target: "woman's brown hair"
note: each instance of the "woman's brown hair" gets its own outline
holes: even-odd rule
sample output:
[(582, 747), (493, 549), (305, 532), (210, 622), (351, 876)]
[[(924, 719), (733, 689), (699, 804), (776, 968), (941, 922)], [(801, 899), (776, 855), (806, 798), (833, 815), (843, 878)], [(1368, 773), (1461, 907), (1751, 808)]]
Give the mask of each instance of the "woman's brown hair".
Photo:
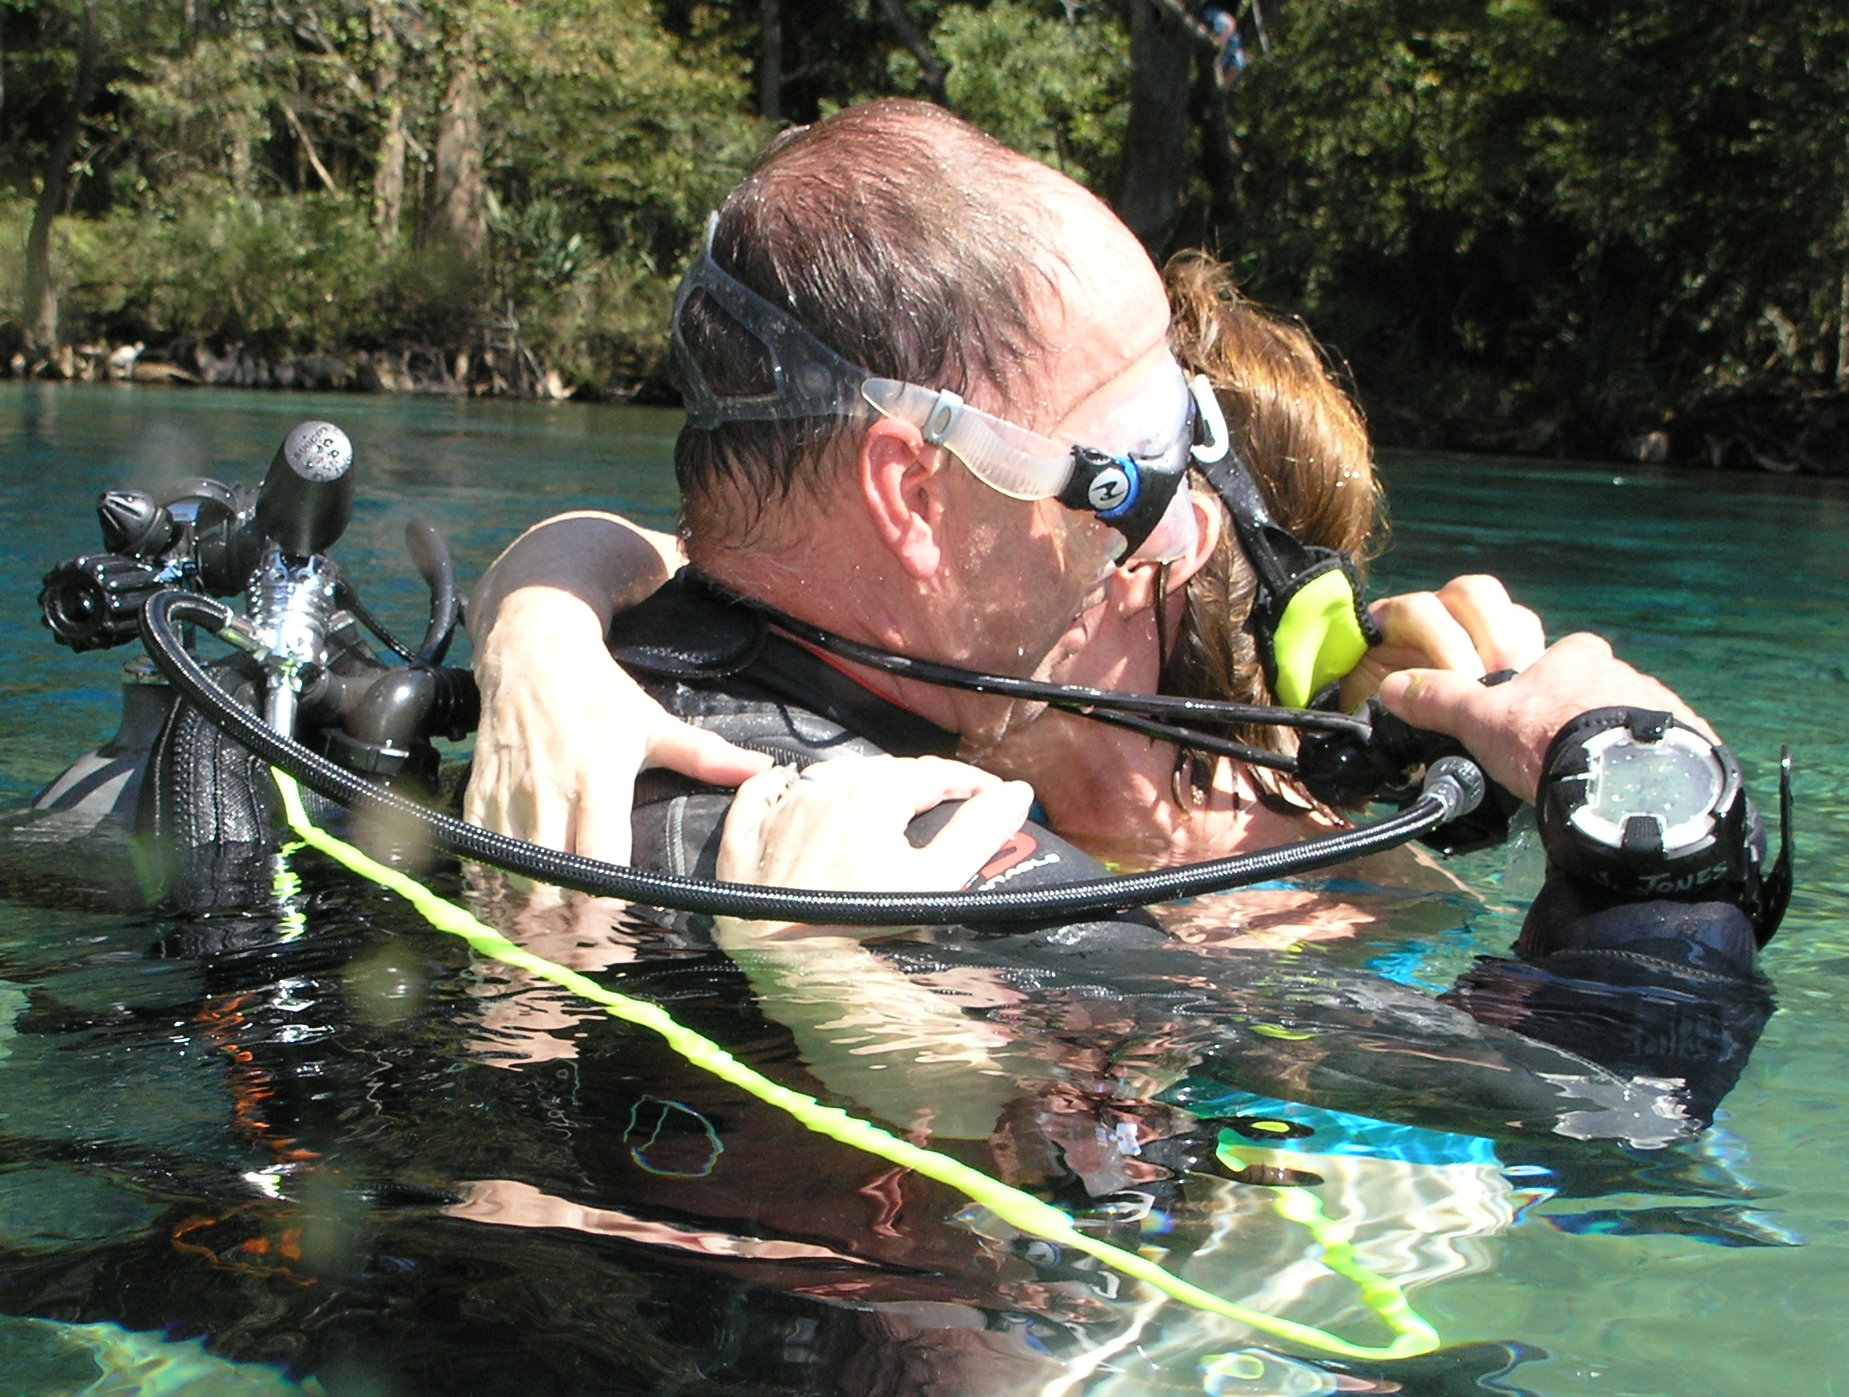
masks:
[[(1275, 520), (1303, 543), (1350, 551), (1362, 568), (1384, 532), (1384, 506), (1360, 409), (1332, 374), (1322, 348), (1302, 324), (1273, 314), (1241, 296), (1227, 267), (1204, 253), (1189, 252), (1172, 259), (1164, 271), (1172, 312), (1171, 344), (1185, 371), (1206, 374), (1224, 411), (1233, 446), (1250, 468)], [(1253, 639), (1245, 625), (1257, 584), (1228, 518), (1223, 520), (1217, 552), (1186, 587), (1186, 608), (1163, 669), (1163, 692), (1260, 704), (1273, 703)], [(1284, 729), (1234, 729), (1236, 739), (1269, 750), (1284, 750), (1289, 739)]]

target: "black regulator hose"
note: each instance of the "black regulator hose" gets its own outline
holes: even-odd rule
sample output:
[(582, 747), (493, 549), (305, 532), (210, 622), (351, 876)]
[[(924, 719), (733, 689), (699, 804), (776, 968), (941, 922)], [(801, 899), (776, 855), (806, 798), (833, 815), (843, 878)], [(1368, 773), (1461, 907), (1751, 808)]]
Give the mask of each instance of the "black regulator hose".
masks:
[(1483, 774), (1468, 760), (1450, 757), (1432, 765), (1422, 794), (1403, 812), (1373, 825), (1279, 848), (1161, 871), (1052, 887), (969, 893), (851, 893), (767, 888), (651, 873), (543, 848), (455, 820), (372, 784), (272, 729), (221, 689), (178, 640), (174, 623), (191, 623), (236, 641), (232, 609), (207, 596), (168, 590), (149, 597), (142, 615), (143, 639), (154, 662), (183, 696), (223, 733), (319, 794), (349, 808), (380, 807), (424, 827), (435, 845), (457, 856), (577, 892), (713, 915), (831, 925), (892, 926), (923, 924), (1077, 921), (1146, 905), (1315, 870), (1397, 846), (1472, 809), (1485, 791)]
[(419, 516), (406, 523), (405, 542), (416, 568), (430, 590), (430, 616), (425, 636), (413, 660), (419, 665), (441, 665), (447, 653), (463, 613), (452, 555), (440, 530), (427, 519)]

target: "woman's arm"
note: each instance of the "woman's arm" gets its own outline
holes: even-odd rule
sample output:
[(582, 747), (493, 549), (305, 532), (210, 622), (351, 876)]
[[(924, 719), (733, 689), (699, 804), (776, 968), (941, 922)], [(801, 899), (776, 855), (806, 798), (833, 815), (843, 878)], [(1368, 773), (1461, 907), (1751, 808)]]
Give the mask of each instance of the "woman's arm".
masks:
[[(715, 940), (746, 972), (765, 1012), (791, 1029), (805, 1064), (833, 1091), (849, 1097), (898, 1127), (944, 1138), (983, 1139), (992, 1133), (1005, 1105), (1019, 1094), (1014, 1075), (997, 1056), (1009, 1041), (995, 1026), (970, 1018), (956, 1001), (912, 982), (861, 944), (861, 937), (893, 935), (892, 928), (870, 930), (716, 919)], [(820, 762), (799, 778), (786, 767), (755, 777), (743, 785), (726, 822), (717, 873), (725, 881), (844, 890), (962, 888), (1026, 819), (1031, 790), (943, 759), (881, 757)], [(921, 848), (905, 837), (911, 819), (947, 799), (964, 802), (944, 828)]]
[(555, 517), (527, 531), (490, 567), (473, 597), (468, 617), (483, 708), (464, 812), (469, 822), (557, 849), (622, 863), (629, 859), (631, 792), (638, 771), (661, 765), (714, 784), (735, 784), (769, 766), (769, 759), (669, 716), (609, 657), (604, 637), (612, 615), (648, 597), (682, 562), (678, 538), (640, 528), (614, 515), (582, 512)]

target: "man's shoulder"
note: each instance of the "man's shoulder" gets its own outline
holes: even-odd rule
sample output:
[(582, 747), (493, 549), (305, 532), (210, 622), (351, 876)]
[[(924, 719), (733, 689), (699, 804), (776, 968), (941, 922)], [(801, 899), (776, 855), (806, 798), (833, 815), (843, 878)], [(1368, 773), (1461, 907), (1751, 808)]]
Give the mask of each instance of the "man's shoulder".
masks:
[(872, 743), (872, 751), (895, 755), (955, 755), (957, 737), (889, 701), (837, 665), (774, 630), (768, 615), (747, 600), (721, 593), (686, 569), (644, 602), (613, 619), (608, 638), (613, 656), (671, 711), (749, 747), (757, 736), (785, 745), (760, 749), (795, 759), (840, 755), (843, 734)]

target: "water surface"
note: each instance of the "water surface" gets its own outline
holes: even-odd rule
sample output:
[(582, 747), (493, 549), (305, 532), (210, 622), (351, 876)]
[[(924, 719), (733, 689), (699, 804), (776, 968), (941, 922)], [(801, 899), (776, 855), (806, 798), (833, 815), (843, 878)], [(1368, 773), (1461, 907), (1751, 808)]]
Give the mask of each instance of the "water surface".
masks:
[[(1317, 1118), (1321, 1198), (1374, 1268), (1407, 1284), (1450, 1355), (1396, 1370), (1275, 1358), (1240, 1327), (1122, 1293), (1084, 1267), (1034, 1257), (947, 1191), (815, 1138), (626, 1029), (429, 931), (393, 899), (307, 854), (290, 858), (280, 906), (200, 924), (77, 904), (55, 892), (0, 904), (0, 1367), (10, 1391), (270, 1392), (910, 1392), (1106, 1392), (1516, 1391), (1546, 1394), (1836, 1392), (1849, 1385), (1849, 1349), (1836, 1282), (1849, 1266), (1849, 1032), (1839, 1005), (1849, 974), (1842, 920), (1849, 839), (1849, 496), (1833, 484), (1397, 455), (1386, 462), (1396, 533), (1378, 575), (1398, 589), (1491, 570), (1562, 632), (1591, 627), (1678, 689), (1724, 731), (1762, 794), (1782, 742), (1799, 758), (1800, 892), (1766, 960), (1782, 1004), (1712, 1132), (1668, 1150), (1424, 1130), (1376, 1142), (1363, 1125)], [(397, 535), (413, 510), (445, 529), (469, 578), (525, 523), (565, 508), (609, 504), (660, 526), (672, 520), (671, 414), (615, 409), (0, 384), (0, 492), (13, 527), (0, 561), (0, 804), (16, 804), (113, 728), (118, 655), (70, 656), (40, 629), (32, 599), (48, 563), (98, 547), (89, 503), (100, 489), (210, 475), (253, 482), (296, 420), (324, 415), (350, 432), (363, 474), (359, 510), (337, 555), (376, 607), (416, 632), (423, 604)], [(1048, 1090), (1006, 1107), (1001, 1138), (1026, 1176), (1038, 1149), (1095, 1184), (1128, 1159), (1111, 1139), (1178, 1140), (1219, 1084), (1197, 1077), (1159, 1108), (1130, 1090), (1243, 1035), (1279, 1031), (1292, 985), (1314, 986), (1320, 967), (1368, 969), (1434, 988), (1513, 934), (1504, 856), (1490, 853), (1457, 865), (1482, 898), (1417, 897), (1352, 943), (1227, 966), (1253, 982), (1223, 1015), (1142, 1019), (1052, 973), (1010, 997), (938, 967), (971, 1015), (1038, 1037)], [(814, 1063), (725, 961), (647, 930), (553, 918), (522, 926), (536, 947), (673, 1011), (773, 1078), (860, 1110), (838, 1063)], [(1140, 1239), (1219, 1293), (1372, 1343), (1381, 1331), (1269, 1196), (1204, 1167), (1160, 1228), (1145, 1222)], [(921, 1093), (987, 1089), (939, 1050), (870, 1035), (851, 1066), (892, 1127)], [(984, 1163), (981, 1141), (939, 1140), (947, 1150)]]

